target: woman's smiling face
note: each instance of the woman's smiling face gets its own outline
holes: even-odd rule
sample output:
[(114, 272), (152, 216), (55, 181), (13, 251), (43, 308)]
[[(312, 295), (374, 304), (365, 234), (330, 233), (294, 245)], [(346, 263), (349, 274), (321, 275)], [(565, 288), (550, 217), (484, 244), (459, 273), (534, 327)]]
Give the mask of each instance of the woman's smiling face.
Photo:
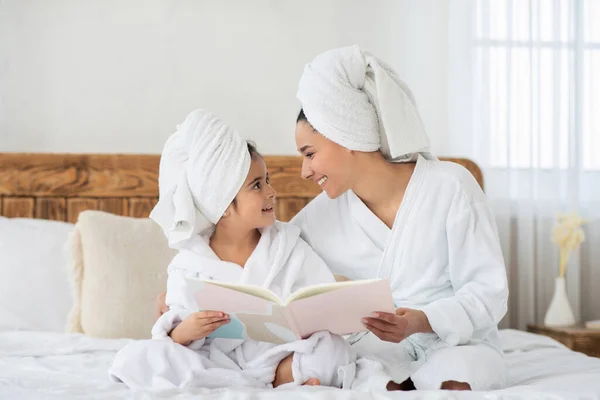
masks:
[(302, 154), (303, 158), (302, 170), (301, 174), (304, 179), (309, 179), (315, 181), (326, 193), (332, 199), (337, 198), (351, 188), (352, 168), (353, 167), (351, 151), (329, 140), (317, 131), (305, 120), (297, 121), (295, 135), (296, 143), (298, 151)]

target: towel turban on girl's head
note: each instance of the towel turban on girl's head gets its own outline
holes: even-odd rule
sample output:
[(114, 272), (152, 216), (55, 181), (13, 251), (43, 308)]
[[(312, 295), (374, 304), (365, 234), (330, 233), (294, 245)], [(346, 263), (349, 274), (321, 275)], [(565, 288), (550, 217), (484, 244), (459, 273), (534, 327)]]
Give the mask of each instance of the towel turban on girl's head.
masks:
[(168, 138), (161, 156), (159, 176), (159, 201), (149, 216), (160, 225), (167, 236), (170, 248), (178, 248), (191, 237), (214, 227), (233, 200), (244, 182), (250, 169), (251, 159), (246, 142), (235, 130), (228, 126), (210, 112), (203, 110), (195, 110), (190, 113), (182, 124), (177, 127), (177, 131)]

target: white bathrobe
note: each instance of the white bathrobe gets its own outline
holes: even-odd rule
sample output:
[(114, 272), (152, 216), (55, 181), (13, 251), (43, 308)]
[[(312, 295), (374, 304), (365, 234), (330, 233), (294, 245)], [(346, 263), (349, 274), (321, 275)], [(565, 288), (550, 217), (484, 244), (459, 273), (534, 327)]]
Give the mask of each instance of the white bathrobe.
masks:
[(472, 389), (493, 389), (505, 386), (507, 375), (497, 329), (497, 325), (506, 312), (508, 294), (506, 273), (494, 219), (484, 195), (473, 176), (459, 164), (426, 159), (419, 154), (416, 166), (391, 230), (367, 208), (351, 190), (331, 201), (324, 192), (303, 209), (293, 220), (303, 231), (302, 236), (325, 261), (333, 273), (344, 275), (351, 279), (390, 278), (396, 306), (424, 310), (435, 333), (414, 335), (399, 344), (381, 341), (370, 333), (353, 345), (359, 355), (373, 358), (382, 362), (395, 381), (400, 382), (411, 376), (417, 389), (439, 389), (442, 382), (452, 380), (471, 383)]
[(187, 347), (174, 343), (168, 335), (176, 325), (197, 309), (194, 299), (186, 288), (186, 278), (200, 278), (257, 285), (267, 288), (283, 298), (302, 287), (322, 283), (334, 282), (334, 278), (325, 264), (300, 237), (300, 229), (293, 225), (276, 222), (273, 226), (262, 230), (258, 245), (243, 268), (233, 263), (221, 261), (209, 246), (209, 236), (197, 236), (191, 238), (169, 265), (166, 302), (170, 309), (159, 318), (152, 330), (153, 340), (135, 342), (119, 352), (110, 371), (112, 379), (122, 381), (134, 389), (162, 389), (178, 387), (204, 387), (208, 388), (241, 386), (262, 388), (271, 387), (279, 362), (294, 351), (292, 367), (295, 384), (301, 384), (311, 377), (318, 377), (324, 385), (349, 387), (354, 377), (355, 354), (343, 338), (324, 332), (319, 332), (306, 339), (278, 346), (273, 344), (250, 340), (218, 339), (205, 338), (194, 342)]

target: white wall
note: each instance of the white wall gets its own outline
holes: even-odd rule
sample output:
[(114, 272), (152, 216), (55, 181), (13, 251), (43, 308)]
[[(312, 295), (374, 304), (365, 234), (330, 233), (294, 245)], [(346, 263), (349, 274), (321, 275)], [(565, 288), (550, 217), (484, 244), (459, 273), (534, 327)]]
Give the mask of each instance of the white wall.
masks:
[(453, 147), (448, 132), (448, 92), (447, 94), (449, 55), (447, 34), (448, 30), (448, 15), (449, 9), (447, 1), (431, 0), (408, 0), (396, 2), (395, 9), (390, 15), (391, 35), (393, 42), (389, 57), (389, 61), (397, 70), (400, 75), (409, 85), (415, 94), (420, 112), (425, 124), (431, 140), (433, 149), (438, 155), (452, 155)]
[(329, 48), (356, 43), (389, 62), (413, 89), (436, 151), (442, 153), (449, 148), (446, 132), (446, 95), (445, 2), (382, 0), (185, 0), (175, 1), (153, 0), (0, 0), (0, 151), (158, 153), (167, 137), (190, 110), (200, 107), (214, 111), (247, 137), (254, 139), (265, 154), (294, 154), (293, 127), (299, 106), (295, 98), (296, 86), (304, 64), (320, 52)]

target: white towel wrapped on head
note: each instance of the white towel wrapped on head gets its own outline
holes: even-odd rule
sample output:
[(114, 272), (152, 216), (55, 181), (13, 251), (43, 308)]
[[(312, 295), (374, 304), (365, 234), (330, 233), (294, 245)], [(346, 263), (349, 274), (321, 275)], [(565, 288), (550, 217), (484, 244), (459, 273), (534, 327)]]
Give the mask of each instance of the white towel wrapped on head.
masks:
[(380, 150), (386, 159), (393, 161), (402, 161), (410, 158), (412, 153), (429, 152), (429, 140), (418, 112), (414, 98), (408, 86), (400, 80), (394, 71), (380, 60), (356, 46), (350, 46), (327, 51), (319, 55), (310, 63), (306, 65), (300, 81), (297, 96), (309, 123), (318, 131), (330, 140), (350, 150), (369, 152)]
[(234, 199), (246, 178), (250, 168), (251, 159), (246, 142), (236, 131), (225, 124), (213, 114), (205, 110), (195, 110), (190, 113), (185, 120), (169, 138), (166, 143), (161, 156), (159, 176), (159, 201), (149, 216), (160, 225), (167, 236), (170, 248), (180, 248), (191, 237), (213, 227), (220, 219), (227, 208)]

